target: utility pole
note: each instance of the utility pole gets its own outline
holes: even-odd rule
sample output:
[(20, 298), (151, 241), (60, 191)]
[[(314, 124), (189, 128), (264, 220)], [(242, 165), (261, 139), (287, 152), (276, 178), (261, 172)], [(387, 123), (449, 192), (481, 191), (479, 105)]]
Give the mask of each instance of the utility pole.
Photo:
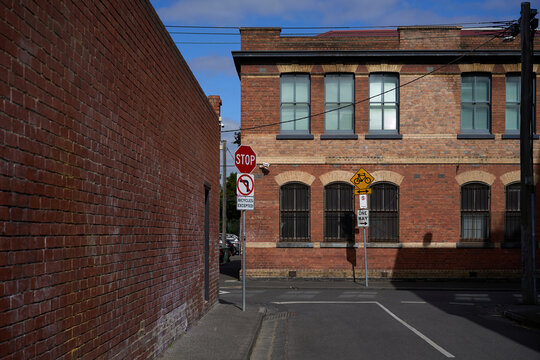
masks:
[(228, 262), (229, 258), (228, 249), (226, 238), (226, 226), (227, 222), (226, 203), (227, 198), (226, 193), (226, 177), (227, 179), (226, 170), (226, 160), (227, 144), (226, 140), (222, 140), (222, 171), (223, 175), (222, 182), (222, 245), (224, 248), (224, 255), (223, 259), (224, 263)]
[(537, 10), (530, 10), (530, 2), (522, 2), (521, 7), (520, 29), (521, 37), (521, 59), (522, 65), (521, 72), (520, 147), (520, 171), (521, 175), (520, 200), (520, 210), (522, 277), (521, 283), (523, 304), (536, 305), (536, 260), (535, 217), (535, 191), (533, 179), (533, 135), (534, 129), (532, 129), (533, 119), (532, 109), (533, 101), (533, 84), (532, 75), (533, 45), (534, 33), (539, 22), (535, 18)]

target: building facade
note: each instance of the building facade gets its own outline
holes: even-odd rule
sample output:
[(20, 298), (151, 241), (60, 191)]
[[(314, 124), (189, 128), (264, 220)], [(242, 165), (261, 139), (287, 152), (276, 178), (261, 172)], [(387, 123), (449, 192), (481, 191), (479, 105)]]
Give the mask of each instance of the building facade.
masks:
[(0, 359), (154, 359), (218, 301), (219, 150), (220, 128), (218, 118), (220, 97), (207, 98), (148, 0), (82, 1), (2, 2), (0, 70)]
[[(270, 164), (255, 170), (255, 211), (247, 211), (247, 275), (251, 277), (359, 277), (364, 275), (363, 231), (355, 225), (359, 204), (351, 179), (361, 167), (374, 176), (368, 201), (370, 222), (367, 232), (367, 251), (368, 273), (370, 277), (416, 278), (512, 277), (520, 275), (519, 192), (519, 160), (520, 62), (519, 39), (509, 43), (498, 37), (499, 31), (491, 29), (464, 30), (459, 27), (404, 27), (394, 30), (366, 31), (334, 31), (311, 37), (283, 36), (279, 28), (241, 28), (241, 50), (232, 53), (241, 82), (242, 126), (242, 144), (253, 146), (259, 163)], [(534, 165), (538, 165), (539, 153), (535, 140)]]

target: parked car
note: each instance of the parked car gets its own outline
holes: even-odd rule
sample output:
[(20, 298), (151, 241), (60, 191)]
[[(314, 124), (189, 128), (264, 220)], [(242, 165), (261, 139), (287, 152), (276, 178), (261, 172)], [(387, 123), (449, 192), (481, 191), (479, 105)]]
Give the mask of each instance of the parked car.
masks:
[(228, 251), (228, 261), (230, 261), (230, 257), (236, 255), (240, 253), (240, 246), (238, 236), (237, 236), (233, 234), (227, 234), (226, 237), (226, 242), (227, 246), (224, 246), (223, 243), (221, 234), (219, 235), (220, 257), (220, 262), (223, 262), (225, 253), (225, 251)]
[(226, 234), (226, 238), (227, 242), (230, 242), (234, 247), (234, 255), (240, 254), (241, 244), (238, 236), (234, 234)]

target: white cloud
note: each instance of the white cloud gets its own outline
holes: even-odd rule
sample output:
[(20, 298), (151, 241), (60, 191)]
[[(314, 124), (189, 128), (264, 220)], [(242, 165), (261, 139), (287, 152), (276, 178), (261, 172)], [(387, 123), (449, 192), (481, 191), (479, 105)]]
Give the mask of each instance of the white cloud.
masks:
[(201, 22), (214, 24), (218, 21), (225, 24), (238, 24), (243, 21), (249, 20), (250, 16), (275, 17), (287, 18), (302, 17), (306, 14), (318, 14), (323, 21), (335, 19), (344, 20), (351, 20), (368, 19), (372, 17), (381, 17), (389, 8), (397, 6), (399, 0), (380, 0), (376, 1), (366, 0), (355, 1), (347, 0), (336, 0), (332, 1), (324, 0), (275, 0), (271, 1), (265, 0), (234, 0), (230, 1), (218, 0), (179, 0), (170, 6), (158, 8), (158, 13), (163, 21), (168, 22), (179, 21), (187, 23)]
[(236, 75), (236, 70), (231, 56), (211, 55), (197, 57), (187, 60), (189, 65), (193, 72), (206, 72), (211, 74), (230, 75)]
[[(176, 0), (170, 6), (160, 7), (157, 11), (164, 22), (169, 23), (246, 26), (257, 26), (261, 19), (265, 19), (277, 22), (295, 22), (301, 25), (331, 25), (336, 26), (354, 23), (368, 25), (403, 25), (449, 23), (455, 22), (510, 19), (519, 17), (520, 5), (521, 0), (478, 0), (474, 1), (458, 0), (440, 0), (433, 2), (422, 0), (332, 0), (272, 0)], [(530, 6), (538, 8), (540, 0), (532, 0)]]

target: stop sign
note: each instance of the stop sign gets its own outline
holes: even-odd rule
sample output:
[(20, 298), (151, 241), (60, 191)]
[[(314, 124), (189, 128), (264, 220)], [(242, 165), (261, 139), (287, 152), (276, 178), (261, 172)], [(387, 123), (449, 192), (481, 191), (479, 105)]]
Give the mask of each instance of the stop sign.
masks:
[(255, 168), (256, 164), (256, 155), (251, 146), (241, 145), (235, 153), (235, 165), (240, 173), (251, 173), (254, 168)]

